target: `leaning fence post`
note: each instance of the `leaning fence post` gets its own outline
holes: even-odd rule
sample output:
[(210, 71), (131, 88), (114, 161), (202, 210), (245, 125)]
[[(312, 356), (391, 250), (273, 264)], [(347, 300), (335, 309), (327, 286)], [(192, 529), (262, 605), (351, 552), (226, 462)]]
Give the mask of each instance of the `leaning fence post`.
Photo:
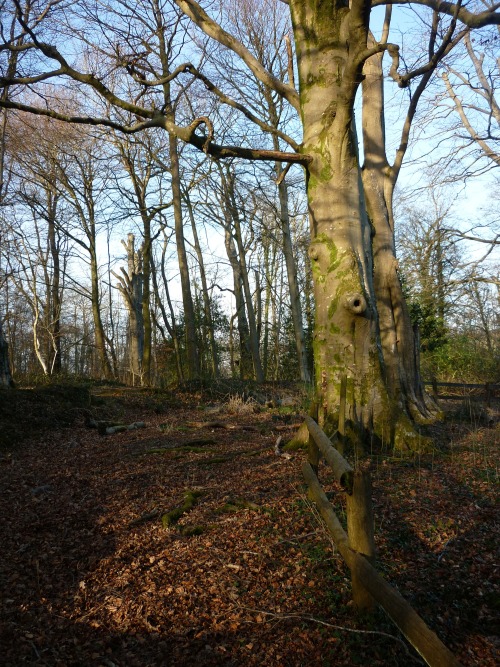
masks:
[[(346, 494), (347, 508), (347, 530), (350, 548), (363, 555), (374, 565), (375, 557), (374, 524), (372, 502), (372, 489), (370, 472), (357, 469), (354, 473), (352, 494)], [(365, 611), (372, 611), (375, 607), (375, 600), (362, 584), (357, 575), (355, 570), (352, 570), (352, 586), (353, 602), (357, 609)]]

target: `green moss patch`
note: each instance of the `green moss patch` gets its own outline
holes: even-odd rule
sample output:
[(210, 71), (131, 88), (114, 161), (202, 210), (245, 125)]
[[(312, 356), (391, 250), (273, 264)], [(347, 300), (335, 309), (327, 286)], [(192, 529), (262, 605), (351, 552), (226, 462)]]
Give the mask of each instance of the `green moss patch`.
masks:
[(165, 529), (177, 523), (182, 516), (189, 511), (196, 505), (198, 498), (202, 495), (201, 492), (195, 491), (187, 491), (184, 495), (183, 504), (162, 515), (162, 524)]

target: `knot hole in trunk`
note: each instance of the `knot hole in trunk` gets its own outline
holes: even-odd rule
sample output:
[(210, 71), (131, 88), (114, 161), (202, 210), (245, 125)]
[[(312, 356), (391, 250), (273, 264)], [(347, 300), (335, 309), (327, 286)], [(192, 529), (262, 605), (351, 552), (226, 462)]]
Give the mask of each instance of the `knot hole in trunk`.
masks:
[(354, 293), (346, 296), (344, 304), (345, 308), (354, 314), (359, 315), (363, 314), (366, 310), (367, 306), (364, 296), (358, 293)]

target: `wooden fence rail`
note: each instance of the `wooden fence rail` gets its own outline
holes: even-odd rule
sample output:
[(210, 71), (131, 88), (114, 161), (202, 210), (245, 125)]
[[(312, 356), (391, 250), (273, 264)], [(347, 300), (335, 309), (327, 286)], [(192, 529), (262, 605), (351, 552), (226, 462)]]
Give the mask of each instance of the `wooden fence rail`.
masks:
[[(500, 392), (500, 384), (492, 383), (481, 384), (467, 383), (445, 382), (439, 382), (433, 381), (424, 382), (424, 386), (432, 386), (433, 394), (438, 398), (449, 400), (462, 400), (465, 398), (480, 398), (486, 400), (487, 403)], [(458, 394), (442, 394), (438, 391), (440, 387), (442, 387), (462, 392)], [(478, 396), (477, 394), (465, 393), (466, 390), (480, 390), (480, 394)]]
[[(371, 485), (368, 473), (354, 470), (335, 448), (331, 441), (311, 417), (306, 417), (306, 423), (310, 434), (309, 445), (309, 461), (303, 464), (302, 472), (310, 493), (340, 553), (351, 572), (354, 604), (359, 608), (368, 609), (378, 602), (412, 645), (430, 667), (460, 667), (460, 663), (395, 588), (386, 582), (373, 565), (375, 553), (373, 533), (373, 517), (371, 497)], [(339, 483), (347, 495), (347, 519), (348, 535), (344, 530), (331, 504), (328, 500), (318, 480), (317, 471), (321, 455), (326, 459)], [(331, 440), (340, 441), (338, 432)]]

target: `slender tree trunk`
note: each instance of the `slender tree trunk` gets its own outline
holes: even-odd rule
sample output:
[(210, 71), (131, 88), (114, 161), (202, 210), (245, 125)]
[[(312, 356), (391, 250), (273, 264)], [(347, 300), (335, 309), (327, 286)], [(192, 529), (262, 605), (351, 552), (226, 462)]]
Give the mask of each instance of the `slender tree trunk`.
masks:
[[(278, 189), (280, 208), (280, 219), (283, 238), (283, 252), (285, 259), (290, 299), (290, 305), (301, 380), (308, 383), (312, 380), (308, 364), (305, 343), (300, 296), (297, 279), (297, 272), (292, 243), (290, 224), (288, 194), (288, 187), (284, 178), (279, 184)], [(282, 173), (282, 165), (278, 161), (275, 166), (278, 180)]]
[(385, 145), (382, 54), (378, 54), (365, 62), (363, 85), (363, 131), (365, 160), (363, 170), (363, 182), (369, 217), (374, 231), (372, 243), (374, 263), (374, 286), (378, 312), (381, 347), (385, 368), (385, 377), (395, 418), (402, 409), (419, 421), (431, 418), (435, 407), (426, 393), (420, 378), (419, 368), (416, 364), (419, 356), (415, 348), (417, 343), (399, 277), (395, 249), (393, 211), (392, 206), (396, 174), (387, 161)]
[(263, 235), (264, 268), (266, 284), (265, 288), (264, 321), (264, 330), (262, 350), (263, 350), (263, 365), (264, 377), (268, 379), (269, 355), (269, 330), (270, 326), (269, 319), (269, 314), (271, 302), (271, 295), (272, 277), (274, 274), (275, 252), (275, 246), (273, 243), (273, 249), (272, 258), (270, 258), (271, 252), (271, 240), (267, 235)]
[(150, 291), (151, 277), (151, 257), (152, 251), (151, 228), (151, 219), (143, 208), (141, 215), (143, 222), (143, 235), (142, 254), (143, 258), (142, 271), (142, 290), (141, 315), (143, 331), (142, 372), (142, 384), (148, 387), (151, 383), (151, 367), (152, 345), (152, 329), (150, 305), (151, 297)]
[(98, 267), (98, 263), (95, 245), (95, 236), (90, 240), (90, 245), (89, 249), (90, 253), (91, 289), (91, 301), (94, 326), (95, 345), (100, 365), (100, 373), (105, 379), (113, 379), (113, 374), (106, 348), (106, 339), (102, 319), (100, 305), (99, 276)]
[(61, 350), (61, 310), (62, 306), (61, 291), (61, 277), (59, 248), (56, 233), (55, 219), (56, 209), (54, 205), (54, 216), (51, 215), (48, 221), (48, 238), (52, 263), (52, 272), (50, 308), (51, 311), (49, 315), (50, 321), (50, 331), (52, 346), (52, 351), (50, 364), (52, 373), (59, 373), (62, 367)]
[[(225, 228), (225, 245), (228, 258), (232, 269), (235, 301), (237, 322), (239, 337), (239, 375), (241, 379), (248, 379), (253, 378), (253, 370), (252, 357), (250, 347), (250, 337), (247, 319), (245, 309), (245, 302), (243, 294), (241, 272), (241, 266), (238, 259), (233, 237), (230, 230), (230, 224), (228, 211), (225, 208), (224, 211), (227, 216)], [(236, 361), (233, 354), (234, 364), (236, 366)]]
[[(4, 334), (1, 323), (2, 317), (0, 313), (0, 386), (9, 387), (13, 386), (7, 340)], [(5, 189), (4, 174), (6, 138), (7, 118), (8, 109), (2, 109), (0, 119), (0, 203), (3, 201)], [(6, 87), (1, 94), (4, 99), (8, 99), (8, 88)]]
[(152, 262), (151, 269), (151, 274), (154, 294), (156, 303), (161, 313), (163, 322), (172, 340), (174, 351), (177, 374), (177, 378), (180, 383), (183, 379), (183, 375), (178, 336), (176, 327), (175, 318), (168, 291), (168, 284), (165, 273), (165, 255), (167, 242), (165, 241), (164, 247), (162, 253), (161, 268), (163, 280), (165, 288), (167, 301), (169, 305), (171, 314), (172, 322), (170, 323), (165, 307), (159, 293), (158, 282), (154, 262)]
[(173, 135), (169, 135), (169, 140), (172, 186), (174, 220), (178, 259), (180, 274), (186, 336), (186, 347), (188, 371), (188, 379), (194, 379), (199, 377), (199, 360), (197, 348), (195, 319), (195, 315), (190, 283), (189, 269), (185, 244), (183, 224), (181, 192), (181, 184), (177, 140)]
[(207, 282), (202, 250), (199, 241), (193, 209), (188, 192), (184, 197), (187, 207), (190, 219), (195, 249), (197, 257), (200, 274), (205, 321), (207, 323), (211, 357), (211, 367), (213, 378), (219, 377), (218, 357), (214, 326), (211, 309), (210, 296)]
[(234, 174), (228, 173), (224, 181), (226, 204), (231, 216), (232, 224), (234, 231), (234, 236), (238, 249), (238, 259), (243, 290), (245, 297), (249, 331), (249, 341), (253, 364), (255, 380), (259, 383), (264, 382), (264, 375), (260, 356), (259, 343), (255, 313), (253, 306), (252, 297), (246, 260), (246, 255), (243, 240), (240, 220), (235, 199), (234, 186)]

